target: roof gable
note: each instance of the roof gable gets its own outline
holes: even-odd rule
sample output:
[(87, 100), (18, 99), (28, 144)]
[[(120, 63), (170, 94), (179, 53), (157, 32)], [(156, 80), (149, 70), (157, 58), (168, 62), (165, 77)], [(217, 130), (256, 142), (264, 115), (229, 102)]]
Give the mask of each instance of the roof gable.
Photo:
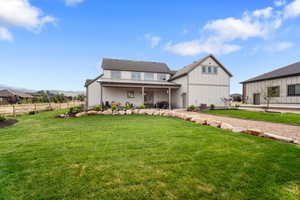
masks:
[(300, 62), (298, 62), (293, 64), (292, 64), (285, 67), (280, 68), (272, 71), (255, 77), (242, 82), (240, 83), (246, 83), (260, 81), (273, 79), (287, 77), (291, 76), (300, 75)]
[(173, 80), (186, 75), (200, 65), (209, 58), (211, 58), (227, 73), (231, 78), (232, 76), (232, 74), (217, 60), (213, 55), (209, 55), (199, 60), (194, 62), (191, 64), (186, 66), (175, 73), (176, 74), (172, 76), (170, 80)]
[(103, 70), (108, 70), (127, 71), (137, 71), (142, 72), (171, 73), (170, 69), (168, 67), (165, 63), (156, 62), (152, 62), (138, 61), (128, 60), (114, 59), (104, 58), (102, 64), (102, 65)]

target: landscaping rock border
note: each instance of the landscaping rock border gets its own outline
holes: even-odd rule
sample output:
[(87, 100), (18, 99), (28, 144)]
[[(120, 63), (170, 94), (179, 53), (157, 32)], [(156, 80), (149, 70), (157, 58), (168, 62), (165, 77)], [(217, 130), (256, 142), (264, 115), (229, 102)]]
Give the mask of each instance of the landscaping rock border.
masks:
[(88, 115), (129, 115), (133, 114), (148, 115), (160, 116), (171, 117), (179, 118), (183, 120), (193, 122), (201, 125), (205, 125), (217, 128), (219, 128), (237, 133), (247, 134), (255, 136), (263, 137), (276, 140), (300, 145), (300, 142), (292, 138), (285, 137), (269, 133), (266, 133), (260, 130), (256, 129), (246, 129), (239, 127), (235, 127), (230, 124), (212, 119), (196, 116), (192, 114), (186, 113), (181, 113), (177, 111), (168, 110), (150, 109), (133, 109), (135, 110), (117, 111), (108, 110), (104, 111), (91, 111), (78, 113), (74, 116), (76, 117), (80, 117)]

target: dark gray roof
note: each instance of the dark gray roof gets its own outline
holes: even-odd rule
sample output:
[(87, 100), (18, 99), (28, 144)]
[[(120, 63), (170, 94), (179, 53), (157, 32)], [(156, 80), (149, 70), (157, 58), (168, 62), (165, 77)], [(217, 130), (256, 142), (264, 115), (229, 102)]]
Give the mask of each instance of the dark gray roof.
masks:
[(228, 73), (229, 76), (232, 77), (232, 74), (217, 60), (213, 55), (209, 55), (199, 60), (194, 62), (191, 64), (186, 66), (175, 73), (176, 74), (171, 77), (171, 80), (173, 80), (177, 78), (181, 77), (187, 74), (198, 66), (202, 63), (208, 58), (210, 57), (223, 68), (226, 73)]
[(280, 68), (270, 72), (260, 75), (242, 82), (240, 83), (246, 83), (259, 81), (275, 79), (280, 78), (288, 77), (293, 76), (300, 75), (300, 62), (299, 62), (292, 64), (285, 67)]
[(0, 96), (3, 97), (9, 97), (16, 96), (24, 98), (32, 98), (34, 97), (28, 94), (16, 91), (8, 90), (1, 90), (0, 92)]
[(91, 84), (103, 76), (103, 74), (100, 75), (93, 79), (87, 79), (85, 83), (85, 87), (89, 86)]
[(102, 64), (102, 68), (105, 70), (113, 70), (128, 71), (132, 71), (151, 72), (166, 73), (170, 73), (170, 69), (168, 67), (165, 63), (156, 62), (152, 62), (138, 61), (128, 60), (114, 59), (104, 58)]

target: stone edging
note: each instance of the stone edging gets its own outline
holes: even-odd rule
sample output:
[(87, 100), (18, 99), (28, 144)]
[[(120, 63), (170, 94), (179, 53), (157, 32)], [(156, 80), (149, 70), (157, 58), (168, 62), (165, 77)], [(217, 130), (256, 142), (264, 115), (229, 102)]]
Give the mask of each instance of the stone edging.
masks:
[(152, 115), (159, 116), (174, 117), (179, 118), (186, 121), (190, 121), (198, 124), (210, 126), (217, 128), (219, 128), (237, 133), (241, 133), (246, 134), (262, 137), (268, 138), (289, 143), (297, 144), (300, 145), (300, 142), (292, 138), (276, 135), (271, 133), (267, 133), (257, 129), (247, 129), (239, 127), (234, 127), (230, 124), (220, 121), (215, 120), (208, 118), (204, 118), (199, 116), (191, 115), (187, 113), (182, 113), (175, 111), (167, 110), (145, 109), (134, 109), (136, 110), (118, 111), (113, 111), (109, 110), (103, 111), (91, 111), (78, 113), (74, 116), (76, 117), (80, 117), (88, 115), (126, 115), (137, 114)]

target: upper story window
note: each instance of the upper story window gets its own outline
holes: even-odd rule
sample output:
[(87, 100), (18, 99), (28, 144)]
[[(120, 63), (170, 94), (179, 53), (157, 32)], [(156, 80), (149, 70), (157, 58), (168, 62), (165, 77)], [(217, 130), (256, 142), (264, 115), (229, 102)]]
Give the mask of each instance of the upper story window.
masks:
[(276, 87), (268, 87), (268, 97), (280, 97), (280, 87), (278, 86), (274, 86)]
[(288, 96), (300, 96), (300, 84), (296, 84), (294, 85), (288, 85)]
[(202, 69), (202, 73), (211, 74), (217, 74), (218, 72), (218, 67), (208, 66), (203, 66)]
[(154, 80), (154, 73), (144, 73), (144, 79), (147, 80)]
[(119, 71), (111, 71), (111, 78), (116, 80), (121, 79), (121, 72)]
[(141, 80), (141, 73), (139, 72), (131, 72), (131, 79), (134, 80)]
[(167, 75), (163, 73), (159, 73), (158, 75), (158, 79), (159, 81), (163, 81), (167, 80)]

